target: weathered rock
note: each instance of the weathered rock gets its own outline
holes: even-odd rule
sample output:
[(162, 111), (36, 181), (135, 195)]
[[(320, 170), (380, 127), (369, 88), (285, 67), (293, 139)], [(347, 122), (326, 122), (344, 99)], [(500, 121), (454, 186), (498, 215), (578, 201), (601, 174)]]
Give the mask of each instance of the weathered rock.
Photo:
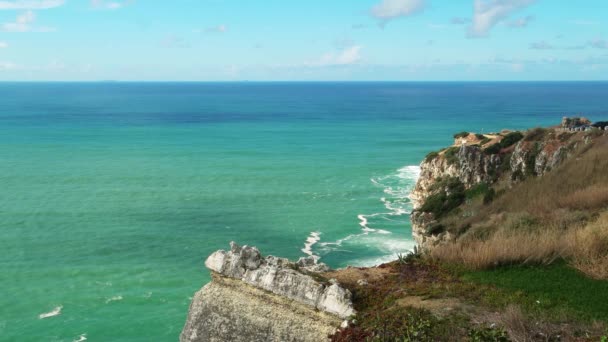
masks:
[[(326, 271), (330, 268), (313, 258), (302, 258), (295, 264), (286, 259), (270, 256), (263, 258), (257, 248), (245, 246), (241, 247), (232, 242), (230, 251), (221, 250), (214, 253), (205, 261), (205, 265), (213, 272), (213, 282), (199, 291), (192, 302), (187, 322), (180, 341), (320, 341), (319, 335), (311, 332), (317, 329), (325, 338), (339, 326), (340, 322), (354, 314), (350, 291), (342, 287), (335, 281), (321, 282), (311, 275), (317, 271)], [(292, 314), (286, 314), (282, 311), (272, 315), (273, 307), (278, 302), (282, 303), (280, 308), (290, 308)], [(255, 315), (255, 311), (257, 306), (267, 318), (261, 319)], [(249, 337), (245, 339), (232, 339), (241, 334)], [(221, 300), (217, 298), (219, 294), (223, 295)], [(241, 323), (246, 323), (247, 327), (242, 327)]]
[(316, 309), (312, 306), (304, 305), (286, 298), (249, 285), (239, 280), (214, 274), (212, 282), (196, 293), (191, 304), (186, 324), (180, 336), (180, 341), (199, 342), (267, 342), (299, 341), (308, 342), (326, 341), (344, 321), (338, 317)]

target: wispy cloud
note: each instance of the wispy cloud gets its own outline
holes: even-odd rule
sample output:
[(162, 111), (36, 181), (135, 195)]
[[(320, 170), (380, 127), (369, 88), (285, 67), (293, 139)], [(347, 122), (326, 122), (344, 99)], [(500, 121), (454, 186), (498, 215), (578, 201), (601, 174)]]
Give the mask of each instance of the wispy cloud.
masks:
[(225, 24), (221, 24), (216, 26), (206, 28), (205, 31), (205, 32), (210, 33), (225, 33), (228, 29), (226, 25)]
[(589, 20), (583, 19), (573, 19), (575, 20), (570, 20), (569, 23), (572, 24), (580, 26), (596, 26), (600, 25), (600, 23), (596, 21)]
[(9, 44), (3, 41), (0, 41), (0, 48), (5, 49), (3, 48), (8, 48)]
[(168, 35), (161, 40), (161, 46), (165, 47), (166, 48), (187, 48), (191, 46), (181, 37), (171, 34), (172, 35)]
[(525, 16), (527, 17), (520, 18), (507, 22), (506, 25), (511, 28), (523, 28), (528, 26), (531, 22), (535, 20), (535, 16)]
[(372, 7), (371, 11), (371, 15), (375, 18), (379, 20), (381, 25), (385, 25), (389, 21), (401, 17), (406, 17), (415, 14), (424, 10), (427, 0), (382, 0), (380, 3)]
[(94, 0), (91, 0), (91, 6), (97, 9), (101, 9), (114, 10), (120, 9), (130, 4), (134, 0), (118, 1)]
[(305, 63), (305, 66), (312, 67), (342, 66), (351, 65), (359, 63), (362, 59), (361, 54), (362, 46), (356, 45), (352, 46), (344, 49), (337, 53), (328, 53), (322, 56), (318, 59), (314, 61)]
[(603, 39), (593, 39), (595, 40), (591, 40), (588, 44), (590, 47), (598, 49), (608, 49), (608, 41)]
[(45, 27), (37, 27), (33, 25), (36, 20), (36, 15), (33, 11), (29, 10), (17, 15), (15, 22), (9, 22), (1, 24), (1, 30), (5, 32), (48, 32), (55, 31), (55, 28)]
[(213, 26), (202, 29), (198, 29), (192, 30), (196, 33), (224, 33), (228, 31), (228, 29), (227, 25), (223, 24), (221, 24), (219, 25)]
[(544, 41), (539, 41), (541, 42), (535, 42), (530, 44), (530, 49), (541, 50), (550, 50), (554, 49), (554, 46), (551, 44)]
[(504, 20), (517, 11), (530, 5), (537, 0), (474, 0), (474, 10), (472, 22), (469, 28), (468, 33), (469, 37), (485, 37), (495, 25)]
[(65, 0), (18, 0), (16, 1), (0, 1), (0, 10), (35, 10), (48, 9), (57, 7), (61, 6), (65, 4)]

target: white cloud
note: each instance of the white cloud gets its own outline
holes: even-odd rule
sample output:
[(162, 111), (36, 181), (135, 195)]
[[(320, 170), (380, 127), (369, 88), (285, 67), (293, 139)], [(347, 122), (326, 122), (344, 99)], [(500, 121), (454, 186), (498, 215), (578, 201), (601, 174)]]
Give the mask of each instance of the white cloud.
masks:
[(507, 23), (507, 26), (513, 28), (523, 28), (528, 26), (535, 19), (534, 16), (527, 16), (525, 17), (516, 19)]
[(227, 31), (227, 26), (223, 24), (221, 24), (216, 26), (207, 28), (206, 27), (205, 32), (212, 33), (223, 33)]
[(393, 19), (412, 15), (421, 11), (425, 8), (426, 0), (382, 0), (382, 2), (372, 7), (371, 11), (371, 15), (385, 23)]
[(36, 15), (33, 11), (29, 10), (17, 16), (15, 21), (13, 22), (4, 23), (0, 26), (0, 30), (6, 32), (51, 32), (56, 30), (54, 28), (46, 27), (36, 27), (31, 25), (36, 21)]
[(317, 60), (312, 62), (305, 63), (305, 66), (313, 66), (317, 67), (330, 66), (341, 66), (352, 65), (360, 62), (362, 58), (361, 53), (362, 47), (358, 45), (353, 45), (353, 46), (346, 48), (342, 50), (338, 53), (327, 53)]
[(91, 0), (91, 6), (95, 8), (102, 9), (114, 10), (122, 8), (128, 5), (128, 4), (133, 1), (116, 1), (96, 0)]
[(474, 10), (472, 22), (468, 32), (470, 37), (485, 37), (495, 25), (505, 19), (513, 13), (535, 2), (537, 0), (474, 0)]
[(8, 48), (9, 44), (5, 42), (1, 41), (0, 42), (0, 48)]
[(0, 70), (6, 71), (7, 70), (13, 70), (17, 68), (17, 65), (11, 62), (6, 62), (0, 61)]
[(0, 1), (0, 10), (28, 10), (32, 9), (36, 10), (53, 8), (61, 6), (65, 4), (65, 0), (19, 0), (15, 1)]

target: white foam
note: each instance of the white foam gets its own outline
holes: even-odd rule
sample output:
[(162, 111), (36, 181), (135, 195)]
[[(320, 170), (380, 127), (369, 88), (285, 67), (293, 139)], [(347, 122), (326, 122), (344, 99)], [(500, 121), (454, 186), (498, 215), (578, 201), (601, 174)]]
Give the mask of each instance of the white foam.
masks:
[(43, 313), (39, 315), (39, 319), (43, 319), (52, 317), (60, 315), (62, 310), (63, 306), (56, 306), (52, 311), (45, 313)]
[(75, 342), (82, 342), (87, 340), (86, 334), (81, 334), (77, 340), (76, 339), (72, 341)]
[(123, 297), (120, 295), (116, 296), (114, 296), (110, 298), (109, 297), (106, 301), (106, 304), (114, 301), (118, 301), (123, 300)]
[(360, 232), (356, 234), (351, 234), (334, 242), (323, 242), (319, 244), (325, 252), (336, 251), (346, 242), (351, 246), (362, 246), (379, 250), (382, 256), (351, 260), (350, 264), (358, 266), (372, 266), (394, 260), (399, 253), (406, 253), (412, 250), (415, 245), (414, 239), (401, 237), (381, 227), (382, 220), (406, 224), (404, 220), (398, 217), (411, 214), (412, 208), (412, 202), (409, 196), (413, 189), (421, 171), (419, 166), (405, 166), (388, 175), (370, 178), (371, 183), (375, 186), (381, 188), (385, 195), (379, 199), (387, 211), (377, 213), (356, 215), (359, 222)]
[(313, 253), (312, 248), (316, 243), (320, 241), (320, 237), (321, 233), (319, 232), (311, 232), (306, 241), (304, 244), (304, 248), (300, 250), (306, 254), (313, 257), (318, 258), (320, 258), (318, 256)]

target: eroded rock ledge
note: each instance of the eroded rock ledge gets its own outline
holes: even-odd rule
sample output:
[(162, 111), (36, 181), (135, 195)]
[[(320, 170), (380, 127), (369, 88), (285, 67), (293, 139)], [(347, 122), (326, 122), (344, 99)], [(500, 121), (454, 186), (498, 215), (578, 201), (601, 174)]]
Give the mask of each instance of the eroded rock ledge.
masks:
[(287, 259), (270, 256), (263, 258), (257, 248), (245, 246), (241, 247), (232, 242), (230, 251), (221, 250), (214, 253), (204, 263), (212, 272), (213, 281), (200, 290), (193, 298), (189, 312), (187, 322), (180, 337), (180, 341), (323, 341), (338, 328), (343, 321), (355, 313), (352, 303), (350, 292), (332, 280), (326, 282), (316, 275), (320, 272), (329, 271), (328, 267), (312, 258), (302, 258), (297, 262), (291, 262)]

